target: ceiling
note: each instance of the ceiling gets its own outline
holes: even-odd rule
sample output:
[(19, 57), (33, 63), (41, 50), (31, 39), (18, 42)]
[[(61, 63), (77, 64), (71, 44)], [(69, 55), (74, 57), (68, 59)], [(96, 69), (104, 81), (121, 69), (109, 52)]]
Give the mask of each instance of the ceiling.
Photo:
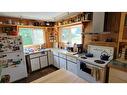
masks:
[(57, 21), (68, 17), (79, 13), (80, 12), (0, 12), (0, 16), (1, 16), (16, 17), (30, 19), (42, 20), (47, 21)]

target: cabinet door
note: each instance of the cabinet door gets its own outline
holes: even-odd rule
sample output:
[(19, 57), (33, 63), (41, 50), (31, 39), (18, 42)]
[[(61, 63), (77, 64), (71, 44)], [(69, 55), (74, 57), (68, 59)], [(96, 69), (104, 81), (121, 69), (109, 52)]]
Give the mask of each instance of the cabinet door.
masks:
[(60, 68), (62, 68), (66, 69), (66, 59), (60, 58), (59, 57), (60, 63)]
[(39, 58), (41, 59), (40, 60), (41, 68), (43, 68), (47, 66), (48, 66), (47, 57), (48, 56), (43, 56)]
[(39, 58), (35, 58), (31, 59), (31, 67), (32, 71), (34, 71), (40, 69), (40, 67)]
[(49, 51), (48, 52), (48, 59), (49, 65), (53, 64), (53, 52)]
[(77, 75), (77, 64), (70, 61), (67, 61), (67, 70), (68, 70), (73, 73)]
[(54, 58), (54, 66), (58, 68), (59, 68), (59, 57), (57, 56), (53, 56)]

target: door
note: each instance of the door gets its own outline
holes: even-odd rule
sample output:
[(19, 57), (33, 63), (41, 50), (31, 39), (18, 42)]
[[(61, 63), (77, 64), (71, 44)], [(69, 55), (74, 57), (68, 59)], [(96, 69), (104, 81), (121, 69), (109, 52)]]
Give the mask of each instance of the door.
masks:
[(35, 58), (31, 59), (31, 67), (32, 71), (34, 71), (40, 69), (40, 67), (39, 58)]
[(60, 63), (60, 68), (62, 68), (66, 69), (66, 59), (60, 58), (59, 57)]
[(40, 60), (41, 68), (43, 68), (47, 66), (48, 66), (47, 57), (48, 56), (43, 56), (39, 58), (41, 59)]
[(59, 68), (59, 57), (58, 56), (54, 56), (54, 66), (58, 68)]
[(73, 62), (69, 61), (67, 61), (67, 70), (68, 70), (73, 73), (77, 75), (77, 64)]

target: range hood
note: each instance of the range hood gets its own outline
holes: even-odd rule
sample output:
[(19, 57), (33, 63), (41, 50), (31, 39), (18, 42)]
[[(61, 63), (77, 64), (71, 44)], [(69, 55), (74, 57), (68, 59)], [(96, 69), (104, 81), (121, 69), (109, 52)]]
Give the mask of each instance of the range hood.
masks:
[(93, 12), (92, 23), (92, 29), (88, 32), (84, 32), (84, 34), (100, 34), (105, 32), (103, 32), (104, 30), (104, 21), (105, 13), (103, 12)]

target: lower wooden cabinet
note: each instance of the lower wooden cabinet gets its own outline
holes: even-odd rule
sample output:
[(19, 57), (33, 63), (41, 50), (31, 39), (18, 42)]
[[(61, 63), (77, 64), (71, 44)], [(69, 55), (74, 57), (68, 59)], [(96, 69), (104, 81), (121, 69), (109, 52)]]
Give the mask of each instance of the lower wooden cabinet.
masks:
[(59, 57), (60, 64), (60, 68), (62, 68), (66, 69), (66, 59), (62, 58)]
[(118, 69), (112, 68), (110, 68), (109, 73), (109, 83), (127, 83), (127, 72), (122, 71)]
[(34, 59), (30, 59), (31, 63), (31, 70), (34, 71), (40, 69), (40, 63), (39, 58), (32, 58)]
[(73, 73), (77, 75), (77, 64), (73, 62), (69, 61), (67, 61), (67, 70), (68, 70)]

